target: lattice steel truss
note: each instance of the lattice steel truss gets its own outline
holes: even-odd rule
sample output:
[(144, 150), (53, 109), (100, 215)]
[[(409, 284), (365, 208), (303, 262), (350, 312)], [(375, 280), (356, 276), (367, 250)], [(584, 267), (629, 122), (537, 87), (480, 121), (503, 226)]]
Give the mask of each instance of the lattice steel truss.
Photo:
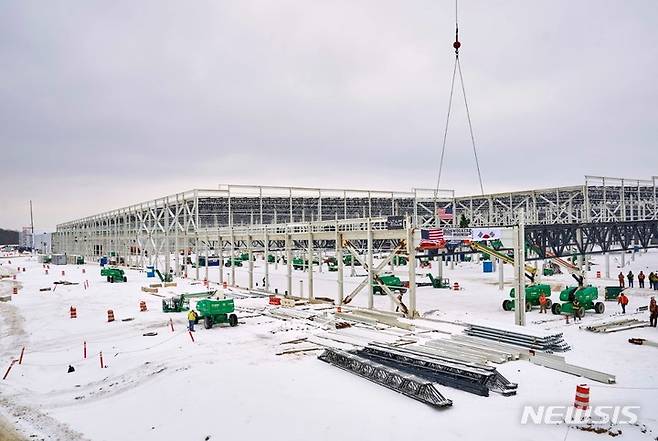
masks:
[(317, 358), (321, 360), (340, 368), (358, 375), (376, 383), (436, 408), (441, 408), (451, 406), (453, 401), (444, 397), (431, 382), (393, 368), (372, 361), (347, 352), (336, 349), (327, 349)]
[(517, 223), (516, 213), (519, 208), (524, 208), (527, 224), (549, 225), (559, 223), (604, 222), (658, 219), (657, 185), (658, 176), (654, 176), (650, 179), (634, 179), (586, 176), (584, 185), (502, 193), (479, 196), (455, 197), (455, 203), (457, 220), (463, 215), (471, 221), (471, 226), (507, 226)]

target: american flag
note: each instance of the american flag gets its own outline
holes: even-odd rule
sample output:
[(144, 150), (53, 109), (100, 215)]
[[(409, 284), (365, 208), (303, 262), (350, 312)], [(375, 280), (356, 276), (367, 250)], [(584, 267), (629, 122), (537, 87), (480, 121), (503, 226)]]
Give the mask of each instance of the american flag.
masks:
[(443, 229), (439, 228), (422, 229), (421, 232), (420, 248), (437, 248), (441, 247), (445, 245)]
[(453, 216), (453, 211), (451, 206), (447, 206), (449, 207), (442, 208), (438, 208), (437, 210), (437, 214), (440, 220), (452, 220)]

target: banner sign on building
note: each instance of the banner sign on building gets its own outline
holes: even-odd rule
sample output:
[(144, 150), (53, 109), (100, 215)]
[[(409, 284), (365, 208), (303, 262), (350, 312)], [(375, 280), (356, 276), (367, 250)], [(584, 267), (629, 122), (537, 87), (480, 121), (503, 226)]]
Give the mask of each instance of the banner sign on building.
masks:
[(502, 239), (502, 228), (473, 228), (472, 235), (472, 241), (498, 240)]
[(404, 217), (402, 216), (388, 216), (386, 225), (388, 230), (396, 230), (403, 229), (404, 225)]
[(472, 236), (472, 228), (443, 228), (445, 240), (471, 240)]

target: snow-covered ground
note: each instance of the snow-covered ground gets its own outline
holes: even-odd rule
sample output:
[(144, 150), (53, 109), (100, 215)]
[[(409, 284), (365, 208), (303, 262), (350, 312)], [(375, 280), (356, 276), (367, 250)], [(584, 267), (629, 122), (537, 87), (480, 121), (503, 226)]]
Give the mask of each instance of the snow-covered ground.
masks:
[[(50, 266), (49, 276), (33, 257), (0, 258), (4, 273), (25, 267), (15, 278), (0, 281), (0, 296), (21, 287), (10, 303), (0, 303), (0, 367), (2, 374), (25, 346), (23, 364), (14, 366), (6, 380), (0, 382), (0, 439), (8, 438), (13, 426), (27, 439), (68, 440), (217, 440), (221, 439), (316, 440), (482, 439), (585, 440), (609, 437), (558, 425), (521, 425), (520, 420), (524, 404), (571, 405), (577, 383), (590, 384), (592, 404), (640, 405), (639, 425), (621, 426), (621, 439), (658, 439), (658, 348), (628, 344), (630, 336), (658, 340), (658, 331), (651, 327), (609, 334), (593, 334), (578, 326), (621, 314), (615, 302), (607, 302), (603, 316), (588, 312), (581, 324), (567, 324), (562, 316), (540, 315), (536, 309), (528, 314), (528, 328), (560, 330), (573, 349), (565, 354), (567, 361), (616, 375), (617, 384), (606, 385), (520, 361), (495, 365), (504, 376), (519, 384), (518, 395), (481, 397), (443, 386), (436, 386), (441, 393), (455, 402), (452, 407), (439, 411), (349, 373), (316, 360), (319, 351), (280, 355), (284, 342), (326, 332), (304, 320), (285, 321), (257, 312), (270, 307), (264, 298), (235, 299), (241, 323), (236, 328), (216, 327), (208, 331), (199, 325), (193, 343), (186, 331), (186, 315), (161, 313), (161, 298), (140, 291), (140, 287), (156, 282), (141, 271), (127, 270), (128, 283), (109, 284), (101, 277), (98, 265)], [(513, 313), (502, 311), (501, 304), (508, 295), (513, 270), (507, 265), (505, 291), (498, 290), (496, 273), (482, 273), (481, 264), (461, 263), (453, 271), (447, 266), (443, 274), (464, 287), (460, 291), (426, 288), (417, 289), (419, 312), (447, 321), (513, 323)], [(314, 296), (336, 298), (335, 273), (315, 273)], [(622, 271), (658, 271), (658, 252), (640, 253)], [(649, 319), (646, 312), (634, 314), (638, 307), (647, 305), (652, 291), (631, 288), (628, 316)], [(159, 290), (163, 295), (204, 290), (198, 281), (177, 278), (178, 287)], [(286, 290), (285, 267), (270, 265), (271, 289)], [(594, 256), (590, 282), (601, 287), (616, 284), (616, 280), (595, 279), (595, 271), (602, 271), (603, 257)], [(554, 286), (554, 300), (558, 289), (573, 283), (567, 274), (542, 279)], [(354, 327), (336, 332), (351, 336), (376, 336), (376, 331)], [(346, 294), (363, 279), (363, 268), (353, 278), (346, 267)], [(247, 267), (236, 268), (236, 285), (247, 286)], [(38, 291), (64, 278), (79, 285), (58, 285), (54, 291)], [(299, 295), (299, 280), (307, 281), (305, 272), (295, 271), (294, 294)], [(375, 307), (390, 309), (390, 299), (376, 295)], [(264, 261), (255, 262), (255, 281), (263, 279)], [(366, 306), (366, 292), (360, 293), (352, 304)], [(218, 267), (208, 269), (211, 282), (219, 281)], [(112, 308), (117, 320), (107, 323), (107, 310)], [(139, 312), (139, 300), (147, 301), (148, 312)], [(446, 325), (444, 331), (461, 332), (461, 326)], [(71, 305), (76, 307), (78, 319), (68, 318)], [(422, 338), (437, 338), (444, 334), (426, 332)], [(392, 338), (394, 332), (380, 332), (381, 339)], [(613, 260), (612, 277), (621, 270)], [(83, 344), (86, 340), (88, 356), (83, 359)], [(332, 312), (326, 305), (312, 305), (316, 308)], [(105, 368), (101, 368), (99, 354), (102, 350)], [(168, 326), (173, 317), (174, 333)], [(70, 364), (76, 372), (66, 373)], [(400, 268), (402, 279), (407, 269)]]

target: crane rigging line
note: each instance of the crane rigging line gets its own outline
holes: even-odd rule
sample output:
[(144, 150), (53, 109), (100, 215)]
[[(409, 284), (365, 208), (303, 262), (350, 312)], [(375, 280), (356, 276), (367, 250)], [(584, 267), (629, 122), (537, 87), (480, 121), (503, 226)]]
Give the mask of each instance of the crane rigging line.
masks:
[(452, 46), (455, 50), (455, 60), (453, 70), (445, 128), (443, 138), (436, 189), (434, 193), (435, 203), (437, 198), (440, 187), (443, 167), (445, 160), (445, 153), (447, 141), (447, 137), (452, 107), (452, 102), (454, 94), (454, 89), (456, 74), (458, 71), (464, 102), (468, 125), (475, 161), (478, 177), (481, 194), (484, 195), (484, 191), (481, 171), (472, 124), (465, 88), (459, 55), (459, 49), (461, 46), (458, 35), (458, 0), (455, 0), (455, 41)]

